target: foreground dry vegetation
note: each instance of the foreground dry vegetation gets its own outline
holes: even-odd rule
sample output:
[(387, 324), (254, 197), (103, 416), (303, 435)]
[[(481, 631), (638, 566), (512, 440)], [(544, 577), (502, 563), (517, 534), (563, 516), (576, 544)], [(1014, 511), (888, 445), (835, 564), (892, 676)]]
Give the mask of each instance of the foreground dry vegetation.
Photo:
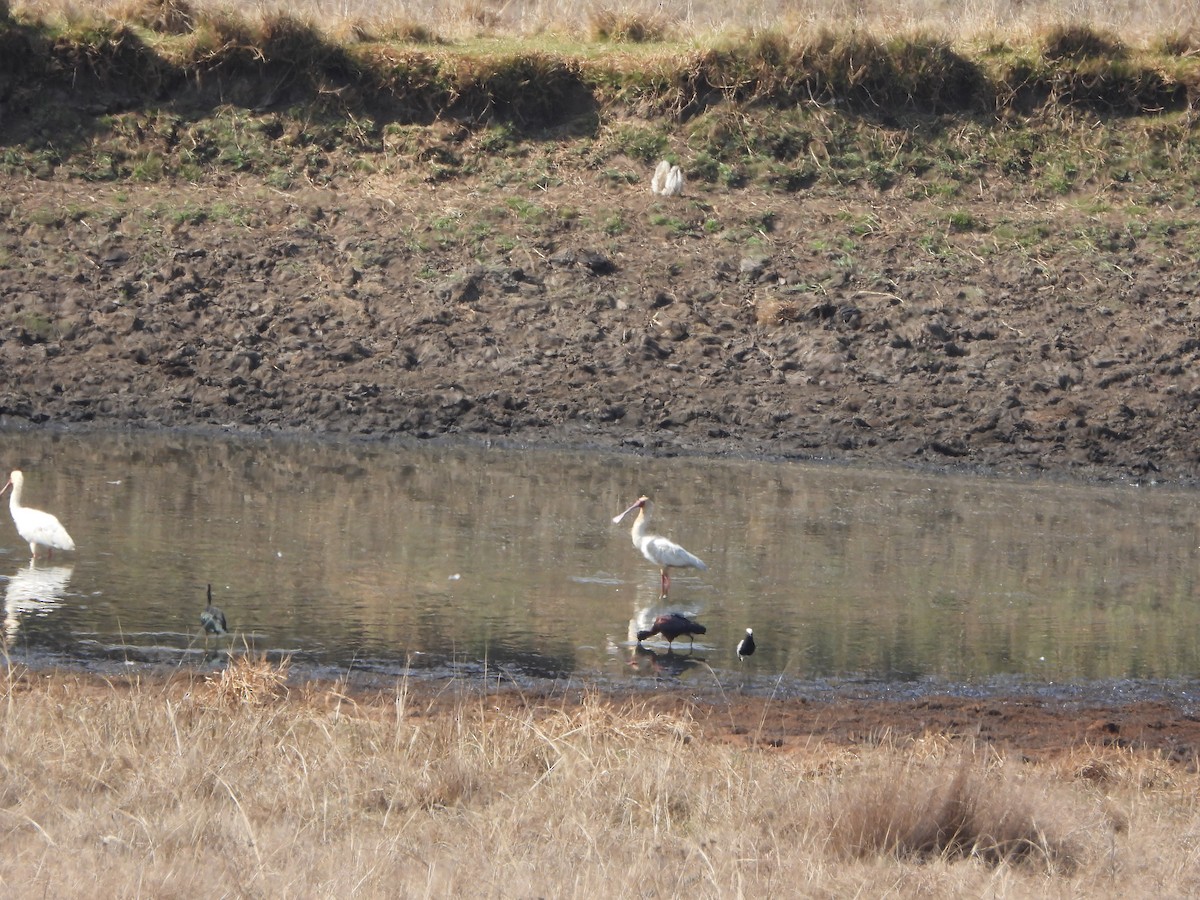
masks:
[(847, 743), (817, 740), (785, 750), (751, 732), (740, 742), (720, 739), (714, 723), (724, 716), (682, 695), (615, 697), (587, 691), (532, 697), (462, 683), (367, 692), (336, 683), (288, 684), (286, 667), (238, 656), (221, 673), (144, 681), (6, 671), (0, 708), (0, 826), (5, 848), (5, 882), (22, 896), (681, 896), (1188, 896), (1200, 887), (1194, 839), (1200, 829), (1195, 768), (1145, 752), (1083, 744), (1031, 761), (1020, 754), (941, 733)]

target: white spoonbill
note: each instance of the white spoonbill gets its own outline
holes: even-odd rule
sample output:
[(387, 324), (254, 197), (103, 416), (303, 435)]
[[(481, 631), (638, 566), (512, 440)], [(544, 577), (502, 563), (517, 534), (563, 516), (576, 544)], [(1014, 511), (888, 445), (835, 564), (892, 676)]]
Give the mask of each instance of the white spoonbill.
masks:
[(679, 545), (664, 537), (647, 533), (649, 499), (643, 495), (631, 506), (613, 519), (614, 524), (619, 524), (624, 517), (635, 509), (640, 510), (631, 529), (632, 542), (647, 560), (660, 567), (661, 578), (662, 598), (667, 598), (670, 582), (669, 569), (673, 567), (691, 567), (707, 571), (707, 565), (697, 557)]
[(47, 548), (47, 555), (51, 557), (54, 550), (75, 551), (75, 543), (61, 523), (54, 515), (40, 510), (24, 507), (21, 502), (23, 486), (23, 473), (19, 470), (13, 470), (6, 485), (0, 489), (0, 496), (11, 486), (10, 512), (18, 533), (29, 544), (33, 558), (37, 558), (37, 547), (41, 545)]

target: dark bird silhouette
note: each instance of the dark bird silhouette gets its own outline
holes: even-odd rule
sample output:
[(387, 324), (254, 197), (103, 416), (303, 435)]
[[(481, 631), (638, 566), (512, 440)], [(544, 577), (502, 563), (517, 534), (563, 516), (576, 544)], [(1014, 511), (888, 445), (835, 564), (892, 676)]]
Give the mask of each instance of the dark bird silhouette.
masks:
[(632, 542), (647, 560), (660, 567), (662, 598), (667, 597), (670, 581), (669, 569), (673, 567), (692, 567), (702, 570), (707, 570), (707, 564), (681, 546), (664, 537), (646, 533), (649, 516), (649, 498), (642, 496), (626, 510), (612, 519), (616, 525), (629, 513), (635, 509), (639, 510), (631, 530)]
[(741, 660), (755, 653), (756, 647), (752, 628), (747, 628), (745, 635), (738, 643), (736, 650), (739, 660)]
[(706, 627), (691, 620), (679, 613), (669, 613), (657, 617), (649, 630), (641, 630), (637, 632), (638, 643), (657, 634), (667, 639), (668, 643), (673, 647), (673, 641), (685, 634), (689, 636), (690, 643), (694, 643), (694, 636), (698, 634), (702, 635), (706, 633)]
[(200, 616), (200, 621), (206, 634), (223, 635), (227, 633), (227, 624), (225, 614), (220, 608), (213, 605), (212, 598), (211, 584), (207, 584), (207, 604)]

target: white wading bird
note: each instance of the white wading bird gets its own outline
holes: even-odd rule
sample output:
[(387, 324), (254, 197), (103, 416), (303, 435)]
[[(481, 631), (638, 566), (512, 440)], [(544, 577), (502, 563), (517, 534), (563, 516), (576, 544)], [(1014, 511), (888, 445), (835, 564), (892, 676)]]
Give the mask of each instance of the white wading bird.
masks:
[(651, 189), (653, 194), (669, 197), (681, 195), (685, 184), (685, 178), (680, 167), (671, 165), (669, 161), (663, 160), (658, 164), (651, 181)]
[(669, 568), (693, 567), (702, 570), (707, 570), (707, 565), (697, 557), (679, 545), (664, 537), (646, 534), (649, 499), (643, 495), (631, 506), (613, 519), (614, 524), (619, 524), (624, 517), (635, 509), (640, 510), (631, 529), (632, 542), (647, 560), (660, 567), (661, 577), (662, 599), (667, 597), (670, 583)]
[(51, 514), (40, 510), (24, 507), (21, 502), (23, 486), (23, 475), (20, 470), (11, 471), (9, 480), (0, 491), (0, 496), (11, 487), (10, 512), (18, 533), (29, 544), (32, 556), (36, 559), (38, 545), (47, 547), (47, 555), (51, 557), (54, 550), (67, 551), (75, 551), (75, 543), (58, 519)]

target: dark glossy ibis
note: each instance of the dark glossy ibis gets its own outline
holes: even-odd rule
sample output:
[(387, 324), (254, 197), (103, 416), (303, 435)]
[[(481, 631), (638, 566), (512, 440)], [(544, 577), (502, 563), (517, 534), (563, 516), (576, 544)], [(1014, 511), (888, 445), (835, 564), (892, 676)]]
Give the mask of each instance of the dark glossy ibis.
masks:
[(690, 643), (694, 643), (694, 636), (706, 634), (706, 627), (678, 613), (670, 613), (656, 617), (650, 629), (637, 631), (637, 638), (639, 643), (655, 635), (661, 635), (673, 648), (673, 641), (684, 635), (688, 635)]

